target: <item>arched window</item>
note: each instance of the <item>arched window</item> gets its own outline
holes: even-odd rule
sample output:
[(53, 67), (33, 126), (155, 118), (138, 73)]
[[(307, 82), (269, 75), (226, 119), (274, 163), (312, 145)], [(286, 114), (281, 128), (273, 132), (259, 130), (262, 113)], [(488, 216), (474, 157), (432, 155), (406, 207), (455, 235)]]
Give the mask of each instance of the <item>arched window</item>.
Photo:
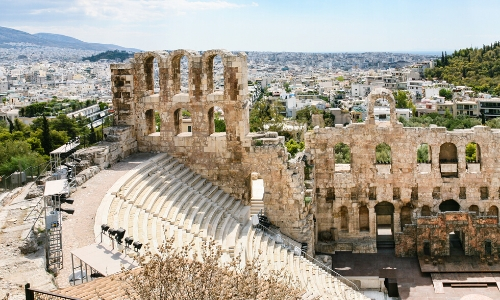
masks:
[(348, 231), (349, 227), (349, 219), (348, 210), (346, 206), (342, 206), (340, 211), (341, 215), (341, 230), (344, 231)]
[(159, 66), (158, 61), (155, 57), (151, 56), (151, 57), (146, 58), (144, 65), (144, 69), (146, 84), (146, 89), (151, 93), (149, 94), (159, 93), (160, 88), (159, 77)]
[(469, 212), (475, 212), (477, 217), (479, 214), (479, 207), (476, 205), (471, 205), (469, 208)]
[(217, 55), (212, 58), (209, 61), (210, 70), (213, 71), (208, 76), (209, 80), (208, 81), (211, 86), (209, 86), (209, 90), (213, 92), (223, 92), (224, 90), (224, 85), (225, 81), (224, 74), (224, 68), (221, 57)]
[(191, 116), (191, 114), (188, 110), (183, 108), (178, 108), (174, 113), (174, 123), (176, 131), (176, 135), (189, 136), (193, 135), (192, 134), (192, 128), (193, 124)]
[(376, 155), (376, 163), (379, 164), (391, 164), (392, 160), (391, 148), (388, 144), (384, 143), (382, 143), (377, 145), (375, 149)]
[(467, 166), (467, 172), (472, 173), (480, 173), (480, 157), (481, 159), (479, 143), (478, 144), (474, 142), (470, 142), (466, 145), (465, 150), (465, 155)]
[(480, 161), (480, 157), (479, 146), (477, 143), (473, 142), (469, 142), (466, 146), (465, 150), (466, 158), (466, 162), (469, 163), (479, 163)]
[(145, 112), (145, 120), (146, 128), (144, 134), (145, 135), (159, 135), (161, 128), (161, 120), (160, 113), (157, 111), (152, 110), (154, 109), (150, 109)]
[(497, 206), (491, 206), (488, 211), (488, 213), (487, 211), (488, 216), (496, 216), (498, 219), (499, 211)]
[(347, 144), (340, 142), (342, 143), (339, 143), (334, 146), (335, 162), (335, 171), (337, 172), (346, 171), (350, 171), (351, 157), (351, 153), (350, 148)]
[(177, 56), (172, 58), (172, 69), (173, 87), (172, 85), (174, 95), (182, 93), (189, 93), (189, 61), (187, 57), (182, 55)]
[(458, 168), (457, 164), (458, 162), (457, 147), (452, 143), (445, 143), (440, 146), (439, 160), (441, 172), (441, 177), (458, 177)]
[(369, 231), (369, 211), (366, 205), (362, 205), (364, 206), (359, 207), (359, 230), (362, 231)]
[(224, 133), (226, 132), (226, 128), (225, 115), (224, 111), (221, 107), (215, 106), (211, 108), (210, 108), (208, 112), (209, 126), (209, 134), (220, 133)]
[(421, 209), (421, 216), (431, 216), (431, 211), (429, 206), (425, 205), (423, 205)]
[(417, 149), (417, 163), (431, 163), (431, 150), (429, 145), (425, 143), (422, 143)]

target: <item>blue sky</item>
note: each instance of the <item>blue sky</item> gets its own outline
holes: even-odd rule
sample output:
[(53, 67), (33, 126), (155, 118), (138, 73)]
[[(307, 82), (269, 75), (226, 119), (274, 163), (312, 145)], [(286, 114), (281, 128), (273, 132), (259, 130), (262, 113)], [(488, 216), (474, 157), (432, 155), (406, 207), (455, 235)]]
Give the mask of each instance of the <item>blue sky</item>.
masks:
[(301, 0), (118, 0), (2, 0), (0, 11), (0, 25), (33, 33), (46, 32), (68, 35), (88, 42), (109, 43), (146, 50), (175, 49), (183, 48), (201, 50), (220, 48), (232, 50), (326, 52), (405, 51), (448, 51), (472, 46), (477, 47), (500, 40), (500, 25), (497, 20), (500, 13), (500, 1), (494, 0), (473, 1), (469, 0), (412, 0), (377, 1), (371, 0)]

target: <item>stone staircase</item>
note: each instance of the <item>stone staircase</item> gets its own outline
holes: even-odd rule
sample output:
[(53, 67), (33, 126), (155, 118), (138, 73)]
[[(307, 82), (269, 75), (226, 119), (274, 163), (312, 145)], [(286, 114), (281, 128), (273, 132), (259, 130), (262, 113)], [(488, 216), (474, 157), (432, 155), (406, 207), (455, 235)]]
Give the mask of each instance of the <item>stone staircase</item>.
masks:
[(159, 246), (163, 244), (167, 238), (173, 237), (174, 247), (182, 247), (193, 242), (195, 251), (201, 251), (202, 242), (213, 238), (218, 246), (220, 245), (224, 254), (222, 259), (228, 259), (239, 253), (243, 262), (258, 257), (265, 270), (279, 270), (284, 269), (300, 280), (301, 285), (307, 292), (303, 295), (303, 299), (367, 299), (364, 295), (354, 290), (310, 261), (278, 243), (262, 230), (253, 227), (250, 218), (250, 206), (243, 205), (241, 201), (229, 195), (167, 154), (160, 154), (130, 171), (113, 185), (104, 198), (97, 212), (94, 231), (98, 236), (101, 224), (107, 224), (113, 228), (125, 228), (127, 236), (133, 237), (134, 241), (139, 241), (146, 245), (153, 253), (157, 253)]

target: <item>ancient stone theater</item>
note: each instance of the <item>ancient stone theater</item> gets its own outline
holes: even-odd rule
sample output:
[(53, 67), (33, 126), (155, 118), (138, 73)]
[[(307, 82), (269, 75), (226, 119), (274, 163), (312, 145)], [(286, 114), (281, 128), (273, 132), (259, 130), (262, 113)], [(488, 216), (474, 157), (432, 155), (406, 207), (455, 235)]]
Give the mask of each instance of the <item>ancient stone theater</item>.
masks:
[[(377, 253), (383, 248), (394, 248), (397, 257), (445, 257), (457, 252), (467, 256), (494, 257), (500, 250), (498, 208), (500, 193), (499, 143), (500, 131), (477, 125), (471, 129), (448, 131), (443, 127), (407, 128), (397, 121), (392, 91), (376, 88), (368, 97), (368, 116), (365, 122), (324, 128), (317, 127), (305, 133), (305, 151), (292, 158), (288, 153), (283, 138), (274, 132), (250, 132), (247, 69), (247, 58), (245, 53), (234, 54), (224, 50), (212, 50), (201, 53), (187, 50), (170, 51), (137, 53), (129, 63), (111, 65), (115, 126), (107, 129), (108, 140), (114, 137), (120, 142), (119, 154), (125, 156), (136, 151), (166, 153), (196, 174), (242, 204), (236, 218), (242, 225), (254, 215), (262, 217), (284, 236), (296, 241), (307, 254), (333, 254), (343, 250), (358, 253)], [(374, 108), (378, 99), (385, 99), (390, 105), (390, 121), (380, 122), (374, 118)], [(213, 59), (219, 56), (223, 67), (224, 89), (214, 89)], [(187, 89), (181, 89), (181, 60), (187, 58)], [(215, 122), (220, 109), (224, 112), (225, 132), (215, 132)], [(347, 149), (348, 159), (336, 162), (339, 148)], [(466, 152), (472, 142), (474, 154), (472, 160)], [(233, 242), (227, 249), (234, 252), (240, 242)], [(383, 148), (383, 156), (376, 152)], [(189, 211), (187, 199), (184, 209)]]

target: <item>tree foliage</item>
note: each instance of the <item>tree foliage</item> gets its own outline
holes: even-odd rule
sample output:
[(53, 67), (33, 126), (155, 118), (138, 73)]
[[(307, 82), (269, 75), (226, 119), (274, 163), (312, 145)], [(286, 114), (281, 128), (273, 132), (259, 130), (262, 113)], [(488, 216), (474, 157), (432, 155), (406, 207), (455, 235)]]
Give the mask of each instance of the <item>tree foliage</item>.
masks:
[(474, 142), (469, 142), (466, 146), (465, 152), (466, 156), (466, 162), (472, 163), (477, 161), (477, 144)]
[(293, 139), (289, 139), (285, 144), (286, 147), (292, 158), (293, 157), (300, 151), (303, 151), (305, 147), (305, 143), (303, 141), (301, 142), (297, 142), (292, 138)]
[(87, 57), (82, 57), (82, 61), (88, 60), (91, 62), (95, 62), (101, 60), (101, 59), (116, 60), (124, 61), (126, 59), (133, 57), (133, 53), (125, 51), (115, 50), (109, 50), (98, 54)]
[(219, 112), (216, 112), (214, 120), (215, 132), (225, 132), (226, 130), (226, 124), (224, 119), (222, 118), (221, 117)]
[(449, 130), (460, 129), (464, 129), (471, 128), (477, 125), (481, 125), (481, 120), (479, 119), (463, 115), (460, 115), (454, 118), (450, 113), (443, 115), (436, 113), (432, 113), (423, 116), (417, 117), (412, 117), (408, 120), (404, 118), (400, 117), (399, 120), (405, 127), (427, 127), (431, 124), (434, 124), (438, 126), (445, 127)]
[(261, 100), (255, 102), (250, 112), (249, 120), (250, 126), (250, 131), (255, 132), (264, 131), (266, 125), (269, 126), (268, 130), (273, 131), (281, 131), (283, 124), (284, 117), (279, 113), (284, 110), (283, 106), (280, 102), (276, 101), (271, 101)]
[(222, 253), (220, 247), (215, 246), (215, 242), (204, 242), (201, 248), (203, 252), (192, 254), (192, 245), (186, 246), (181, 249), (172, 248), (173, 240), (169, 240), (160, 249), (158, 254), (149, 254), (138, 258), (140, 269), (125, 271), (120, 274), (119, 281), (124, 287), (128, 299), (138, 300), (143, 299), (171, 300), (249, 299), (296, 299), (300, 293), (298, 281), (285, 272), (277, 271), (267, 271), (262, 275), (263, 270), (258, 258), (241, 266), (239, 255), (225, 263), (221, 263)]
[(429, 145), (424, 143), (425, 144), (421, 144), (417, 150), (417, 162), (420, 163), (428, 163), (431, 161), (429, 153)]
[(444, 89), (444, 88), (439, 90), (439, 95), (440, 97), (444, 97), (446, 101), (447, 100), (451, 100), (453, 97), (453, 93), (448, 89)]
[(339, 164), (350, 164), (351, 162), (351, 157), (350, 148), (347, 144), (341, 143), (337, 143), (334, 148), (335, 158), (335, 162)]
[(376, 162), (379, 164), (390, 164), (392, 161), (391, 151), (391, 147), (387, 144), (386, 143), (382, 143), (377, 145), (375, 150), (376, 152)]
[(456, 85), (466, 85), (471, 87), (478, 92), (485, 92), (500, 95), (500, 42), (496, 42), (489, 45), (485, 45), (481, 48), (468, 48), (455, 51), (451, 56), (443, 52), (441, 58), (436, 61), (436, 67), (431, 69), (425, 69), (425, 76), (428, 78), (437, 78)]

